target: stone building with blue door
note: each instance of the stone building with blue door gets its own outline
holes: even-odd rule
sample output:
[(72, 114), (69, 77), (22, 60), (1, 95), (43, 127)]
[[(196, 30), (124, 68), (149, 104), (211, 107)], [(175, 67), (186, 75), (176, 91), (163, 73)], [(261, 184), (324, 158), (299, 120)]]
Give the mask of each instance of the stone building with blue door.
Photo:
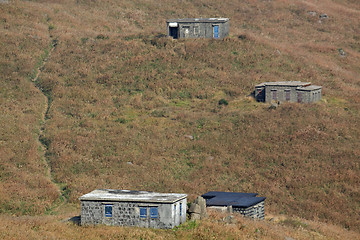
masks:
[(171, 19), (167, 20), (167, 30), (168, 36), (174, 39), (199, 38), (208, 38), (221, 39), (227, 37), (229, 34), (229, 18), (185, 18), (183, 19)]
[(322, 87), (320, 86), (313, 85), (309, 82), (293, 81), (281, 81), (279, 82), (266, 82), (259, 84), (255, 86), (255, 97), (257, 101), (262, 102), (267, 102), (271, 103), (272, 102), (276, 103), (287, 102), (310, 103), (315, 102), (321, 100), (322, 94)]
[(81, 205), (81, 225), (91, 225), (100, 224), (120, 226), (133, 226), (151, 228), (169, 229), (186, 222), (187, 194), (169, 193), (161, 193), (142, 191), (119, 190), (107, 189), (98, 189), (80, 197)]

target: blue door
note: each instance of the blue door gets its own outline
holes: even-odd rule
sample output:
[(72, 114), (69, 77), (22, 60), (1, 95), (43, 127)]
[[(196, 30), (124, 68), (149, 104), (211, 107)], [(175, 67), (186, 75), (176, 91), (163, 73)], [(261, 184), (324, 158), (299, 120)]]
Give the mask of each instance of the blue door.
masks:
[(218, 39), (219, 37), (219, 26), (218, 25), (214, 25), (213, 28), (213, 35), (215, 39)]

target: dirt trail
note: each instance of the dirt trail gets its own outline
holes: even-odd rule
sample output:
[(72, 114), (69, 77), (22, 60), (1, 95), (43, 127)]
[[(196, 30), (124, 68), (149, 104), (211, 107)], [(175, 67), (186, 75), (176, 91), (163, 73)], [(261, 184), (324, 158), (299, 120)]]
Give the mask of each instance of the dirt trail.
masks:
[(53, 40), (52, 43), (51, 48), (47, 56), (43, 61), (41, 65), (36, 70), (37, 74), (36, 75), (32, 81), (34, 83), (34, 87), (43, 95), (45, 101), (45, 105), (42, 111), (41, 118), (42, 126), (40, 127), (39, 138), (39, 143), (41, 146), (43, 152), (43, 156), (45, 160), (44, 162), (47, 170), (46, 175), (54, 185), (56, 188), (60, 197), (60, 204), (58, 204), (52, 207), (53, 211), (57, 209), (66, 203), (67, 199), (61, 189), (59, 185), (57, 184), (52, 175), (52, 169), (46, 156), (46, 152), (48, 147), (41, 141), (42, 136), (44, 136), (44, 132), (46, 124), (47, 116), (46, 116), (48, 111), (50, 107), (50, 103), (49, 98), (43, 91), (43, 90), (40, 86), (36, 84), (38, 81), (41, 74), (44, 69), (46, 64), (50, 58), (52, 54), (56, 48), (57, 44), (57, 40)]

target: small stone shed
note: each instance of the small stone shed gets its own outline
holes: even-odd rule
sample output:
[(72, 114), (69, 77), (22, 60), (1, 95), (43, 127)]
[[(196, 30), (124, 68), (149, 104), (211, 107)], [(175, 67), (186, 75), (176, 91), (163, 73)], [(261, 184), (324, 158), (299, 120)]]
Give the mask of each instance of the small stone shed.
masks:
[(257, 101), (262, 102), (287, 102), (310, 103), (315, 102), (321, 100), (322, 88), (321, 86), (312, 85), (310, 82), (292, 81), (282, 81), (278, 82), (266, 82), (259, 84), (255, 86), (255, 97)]
[(167, 20), (167, 30), (168, 36), (174, 39), (191, 38), (208, 38), (221, 39), (227, 37), (229, 34), (229, 18), (186, 18), (184, 19), (171, 19)]
[(255, 193), (228, 192), (209, 191), (201, 196), (206, 200), (206, 204), (207, 208), (221, 209), (227, 209), (232, 208), (232, 211), (239, 213), (247, 217), (250, 217), (256, 219), (264, 219), (265, 213), (264, 207), (265, 197), (255, 197), (259, 194)]
[(109, 189), (98, 189), (80, 197), (81, 203), (81, 225), (91, 225), (100, 224), (122, 226), (132, 226), (152, 228), (170, 229), (186, 221), (187, 195), (185, 194), (171, 193), (161, 193), (142, 191), (119, 190)]

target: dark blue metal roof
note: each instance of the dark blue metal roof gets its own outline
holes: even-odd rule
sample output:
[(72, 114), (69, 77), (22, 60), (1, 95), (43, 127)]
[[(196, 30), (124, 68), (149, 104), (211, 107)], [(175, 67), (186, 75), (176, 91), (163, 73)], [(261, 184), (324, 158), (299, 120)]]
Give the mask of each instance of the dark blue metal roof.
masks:
[(251, 193), (233, 192), (226, 192), (214, 191), (210, 191), (210, 192), (203, 194), (202, 197), (206, 199), (207, 198), (219, 197), (222, 198), (237, 198), (250, 197), (254, 197), (258, 195), (257, 193)]
[(259, 194), (255, 193), (251, 193), (231, 192), (224, 192), (212, 191), (202, 195), (203, 198), (206, 199), (206, 205), (209, 206), (223, 206), (244, 207), (249, 207), (265, 200), (267, 198), (263, 197), (255, 197)]

